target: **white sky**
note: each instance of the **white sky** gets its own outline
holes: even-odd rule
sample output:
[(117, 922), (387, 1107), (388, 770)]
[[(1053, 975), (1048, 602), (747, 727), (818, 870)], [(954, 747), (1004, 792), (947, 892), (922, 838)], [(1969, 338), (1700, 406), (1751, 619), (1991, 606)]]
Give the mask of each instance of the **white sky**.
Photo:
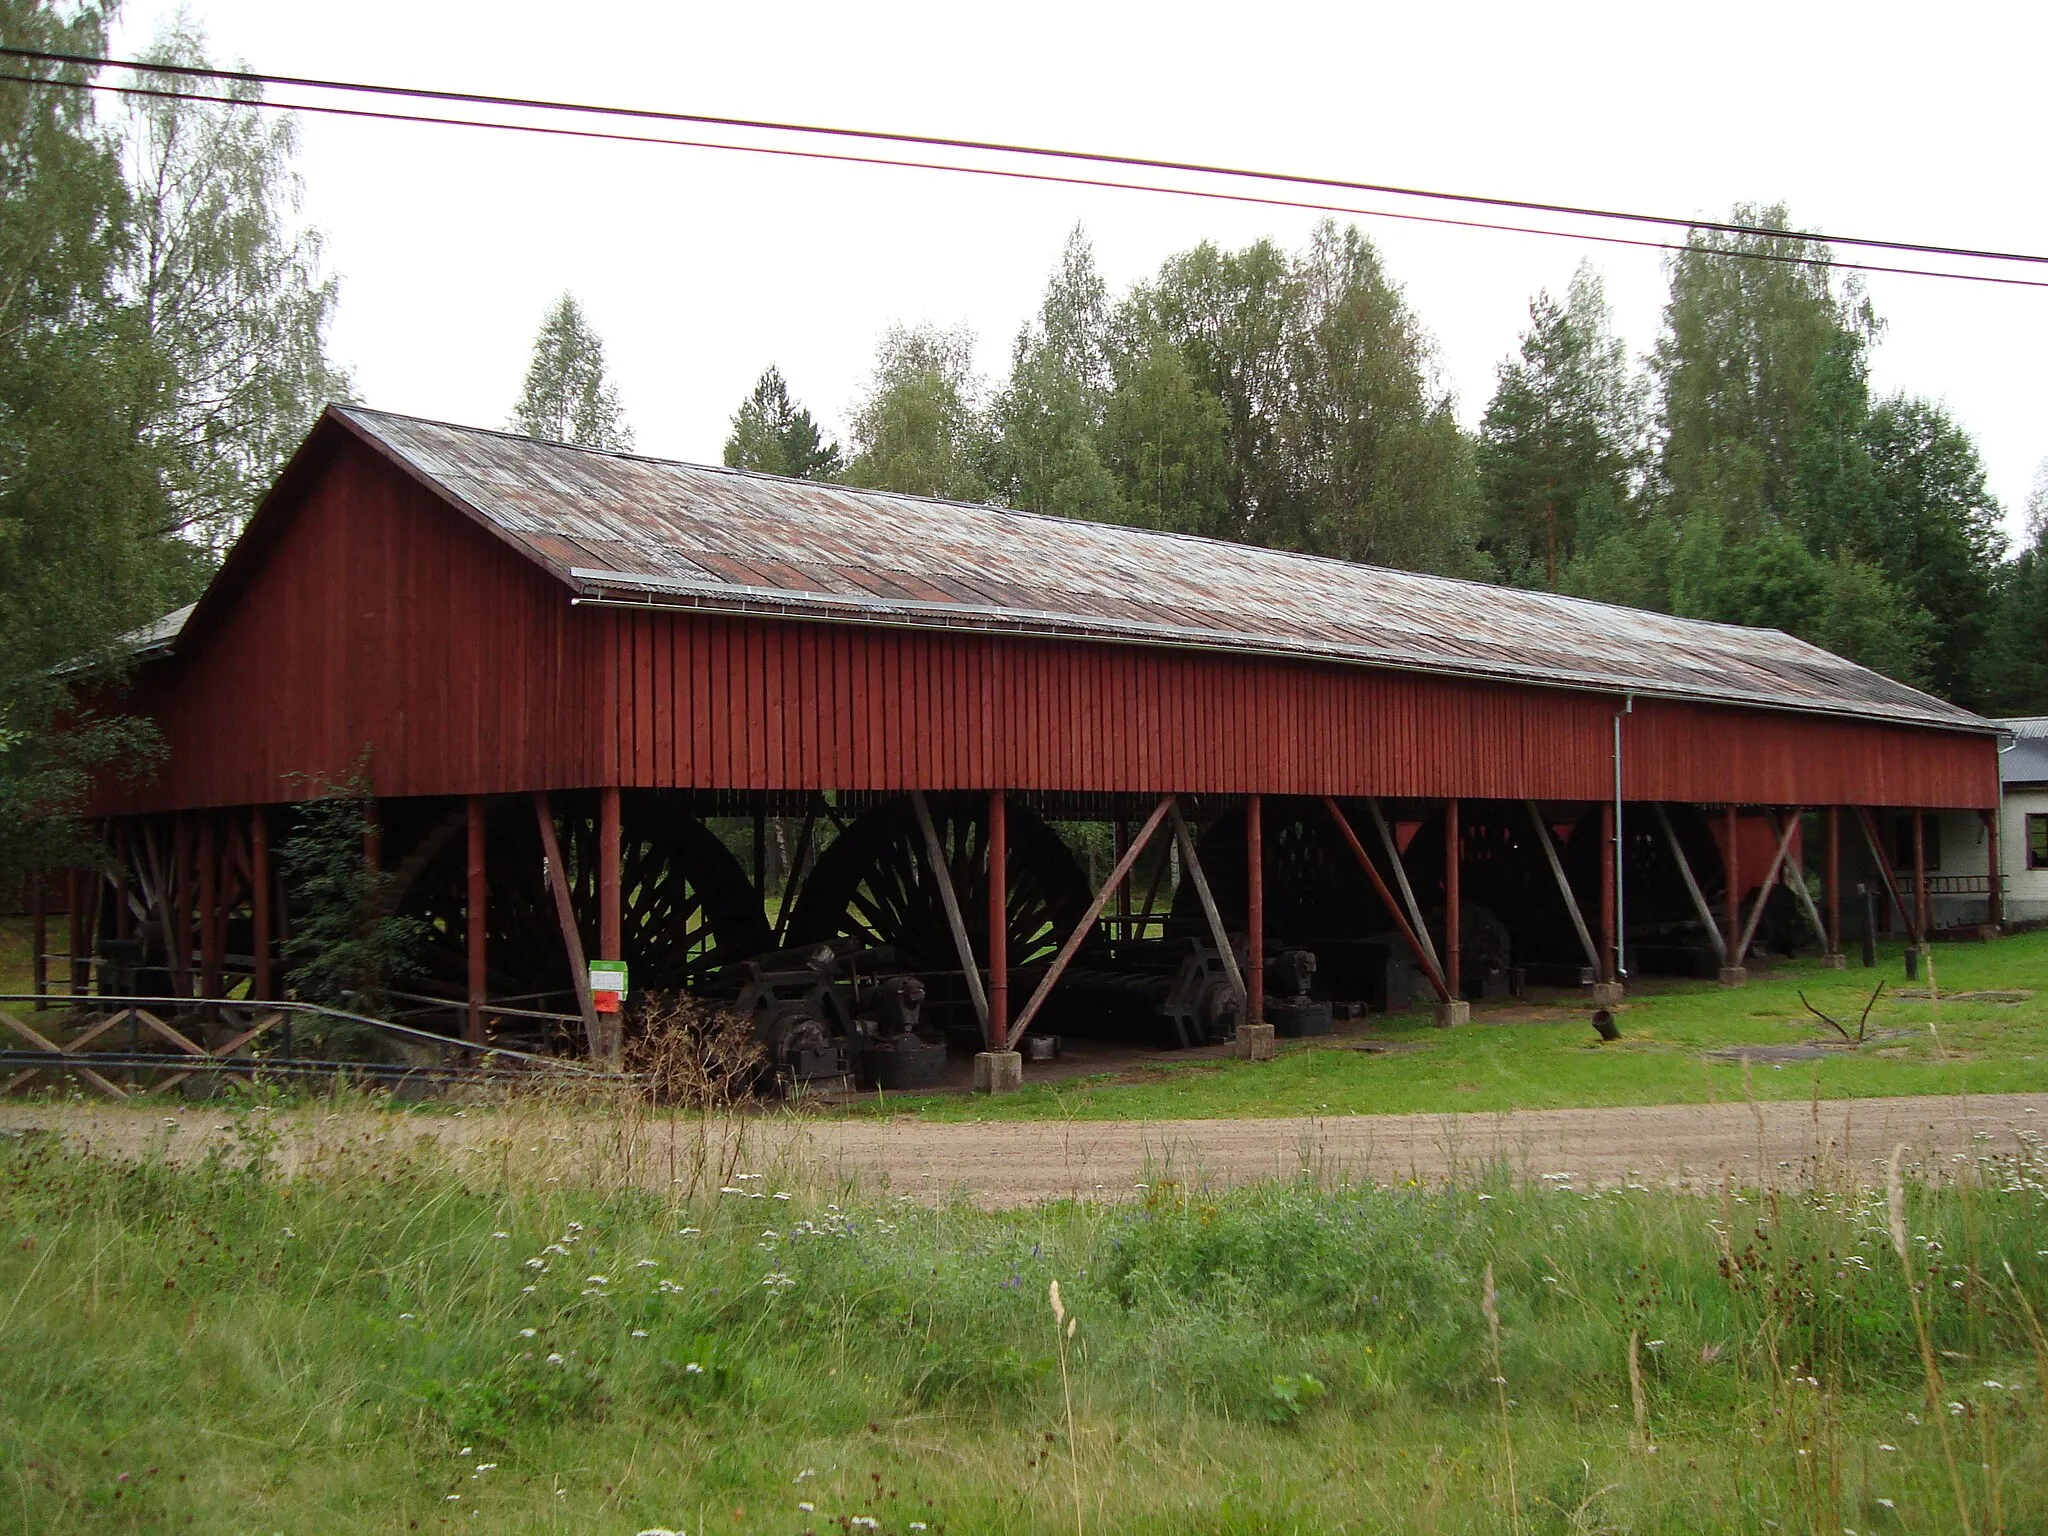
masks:
[[(2048, 252), (2048, 208), (2038, 185), (2048, 8), (2035, 4), (1462, 4), (837, 4), (713, 5), (613, 0), (597, 8), (473, 0), (185, 0), (216, 55), (260, 70), (1071, 146), (1650, 211), (1723, 217), (1735, 199), (1786, 201), (1799, 223), (1835, 232)], [(332, 345), (370, 404), (479, 425), (504, 424), (543, 308), (571, 289), (600, 327), (642, 451), (717, 462), (732, 409), (766, 363), (779, 363), (798, 397), (841, 433), (883, 327), (894, 320), (969, 324), (994, 378), (1071, 225), (1084, 222), (1115, 289), (1197, 240), (1301, 242), (1318, 215), (1160, 196), (467, 130), (304, 119), (305, 214), (324, 230), (343, 289)], [(1874, 359), (1876, 385), (1940, 398), (1976, 437), (2012, 522), (2047, 443), (2048, 292), (1875, 275), (1868, 290), (1888, 325)], [(1431, 334), (1463, 420), (1475, 422), (1538, 287), (1560, 291), (1587, 254), (1606, 276), (1621, 330), (1638, 354), (1653, 342), (1665, 286), (1658, 253), (1362, 219)], [(145, 45), (176, 0), (130, 0), (115, 51)]]

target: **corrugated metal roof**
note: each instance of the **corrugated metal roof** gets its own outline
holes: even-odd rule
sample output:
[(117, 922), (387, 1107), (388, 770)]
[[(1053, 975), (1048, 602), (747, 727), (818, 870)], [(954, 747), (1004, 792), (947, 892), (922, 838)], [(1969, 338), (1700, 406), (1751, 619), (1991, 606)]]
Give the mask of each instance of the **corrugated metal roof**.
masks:
[(2000, 749), (2000, 781), (2006, 785), (2048, 783), (2048, 716), (2007, 718), (1993, 723), (2013, 733), (2011, 746)]
[(1989, 721), (1779, 632), (1707, 623), (1544, 593), (1430, 576), (1206, 539), (592, 450), (348, 406), (332, 413), (554, 573), (582, 597), (853, 622), (989, 630), (1300, 657), (1537, 684), (1790, 709), (1988, 731)]

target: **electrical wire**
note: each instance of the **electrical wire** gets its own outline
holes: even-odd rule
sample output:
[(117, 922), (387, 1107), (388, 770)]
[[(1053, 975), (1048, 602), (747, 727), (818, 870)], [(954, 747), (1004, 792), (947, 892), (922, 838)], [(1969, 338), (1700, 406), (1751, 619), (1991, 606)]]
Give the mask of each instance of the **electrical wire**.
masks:
[[(1230, 191), (887, 156), (672, 137), (448, 115), (378, 110), (0, 72), (0, 82), (52, 86), (132, 98), (156, 99), (394, 123), (444, 126), (606, 142), (681, 148), (843, 164), (970, 175), (994, 179), (1143, 193), (1570, 240), (1675, 253), (1698, 248), (1687, 243)], [(1739, 247), (1713, 249), (1716, 256), (1821, 269), (1919, 277), (2028, 288), (2048, 288), (2048, 279), (1908, 266)], [(135, 65), (0, 47), (0, 55), (131, 68), (146, 73), (177, 73), (247, 83), (329, 88), (330, 83), (236, 72)], [(366, 86), (339, 86), (334, 88), (520, 107), (548, 107), (545, 102)], [(1894, 242), (1838, 240), (1842, 244), (2006, 260), (2048, 261), (2044, 258)], [(738, 120), (559, 104), (557, 109), (746, 127), (775, 127)], [(1830, 237), (1695, 220), (1685, 227), (1768, 236), (1772, 240), (1826, 243)], [(973, 143), (835, 130), (789, 129), (795, 132), (831, 132), (841, 136), (949, 144), (963, 149), (1002, 148)], [(1589, 211), (1495, 199), (1457, 199), (1453, 194), (1416, 194), (1389, 187), (1397, 195), (1428, 195), (1500, 206), (1521, 206), (1606, 217)], [(1055, 151), (1055, 156), (1177, 168), (1173, 164)], [(1248, 173), (1269, 180), (1333, 186), (1360, 185), (1263, 173)], [(1681, 223), (1645, 215), (1610, 215), (1650, 223)]]
[(2048, 265), (2048, 255), (1953, 246), (1880, 238), (1781, 230), (1751, 224), (1621, 210), (1103, 152), (872, 129), (670, 111), (665, 110), (233, 70), (0, 46), (0, 55), (83, 67), (125, 69), (141, 74), (172, 75), (252, 85), (290, 87), (540, 111), (627, 118), (802, 135), (849, 138), (922, 147), (1057, 159), (1138, 169), (1266, 181), (1333, 190), (1397, 196), (1574, 217), (1928, 255)]

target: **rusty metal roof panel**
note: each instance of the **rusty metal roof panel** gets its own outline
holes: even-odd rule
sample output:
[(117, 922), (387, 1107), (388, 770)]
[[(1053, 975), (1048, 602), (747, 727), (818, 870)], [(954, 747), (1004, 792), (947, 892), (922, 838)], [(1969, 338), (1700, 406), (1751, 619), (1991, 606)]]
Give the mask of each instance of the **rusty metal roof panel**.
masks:
[(961, 628), (1299, 657), (1545, 685), (1788, 709), (1970, 730), (1994, 729), (1978, 716), (1777, 631), (1708, 623), (1540, 592), (1437, 577), (1200, 538), (585, 449), (348, 406), (332, 413), (568, 582), (582, 597), (914, 627)]

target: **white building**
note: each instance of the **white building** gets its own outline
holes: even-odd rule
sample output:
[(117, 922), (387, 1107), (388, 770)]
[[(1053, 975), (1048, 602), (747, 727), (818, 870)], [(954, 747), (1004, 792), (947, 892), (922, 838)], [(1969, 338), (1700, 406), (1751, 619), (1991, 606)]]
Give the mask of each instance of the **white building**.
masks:
[(2048, 716), (2008, 719), (1997, 722), (2013, 732), (2011, 744), (2003, 746), (2000, 757), (2002, 799), (2001, 858), (2005, 892), (2005, 916), (2008, 923), (2048, 920)]

